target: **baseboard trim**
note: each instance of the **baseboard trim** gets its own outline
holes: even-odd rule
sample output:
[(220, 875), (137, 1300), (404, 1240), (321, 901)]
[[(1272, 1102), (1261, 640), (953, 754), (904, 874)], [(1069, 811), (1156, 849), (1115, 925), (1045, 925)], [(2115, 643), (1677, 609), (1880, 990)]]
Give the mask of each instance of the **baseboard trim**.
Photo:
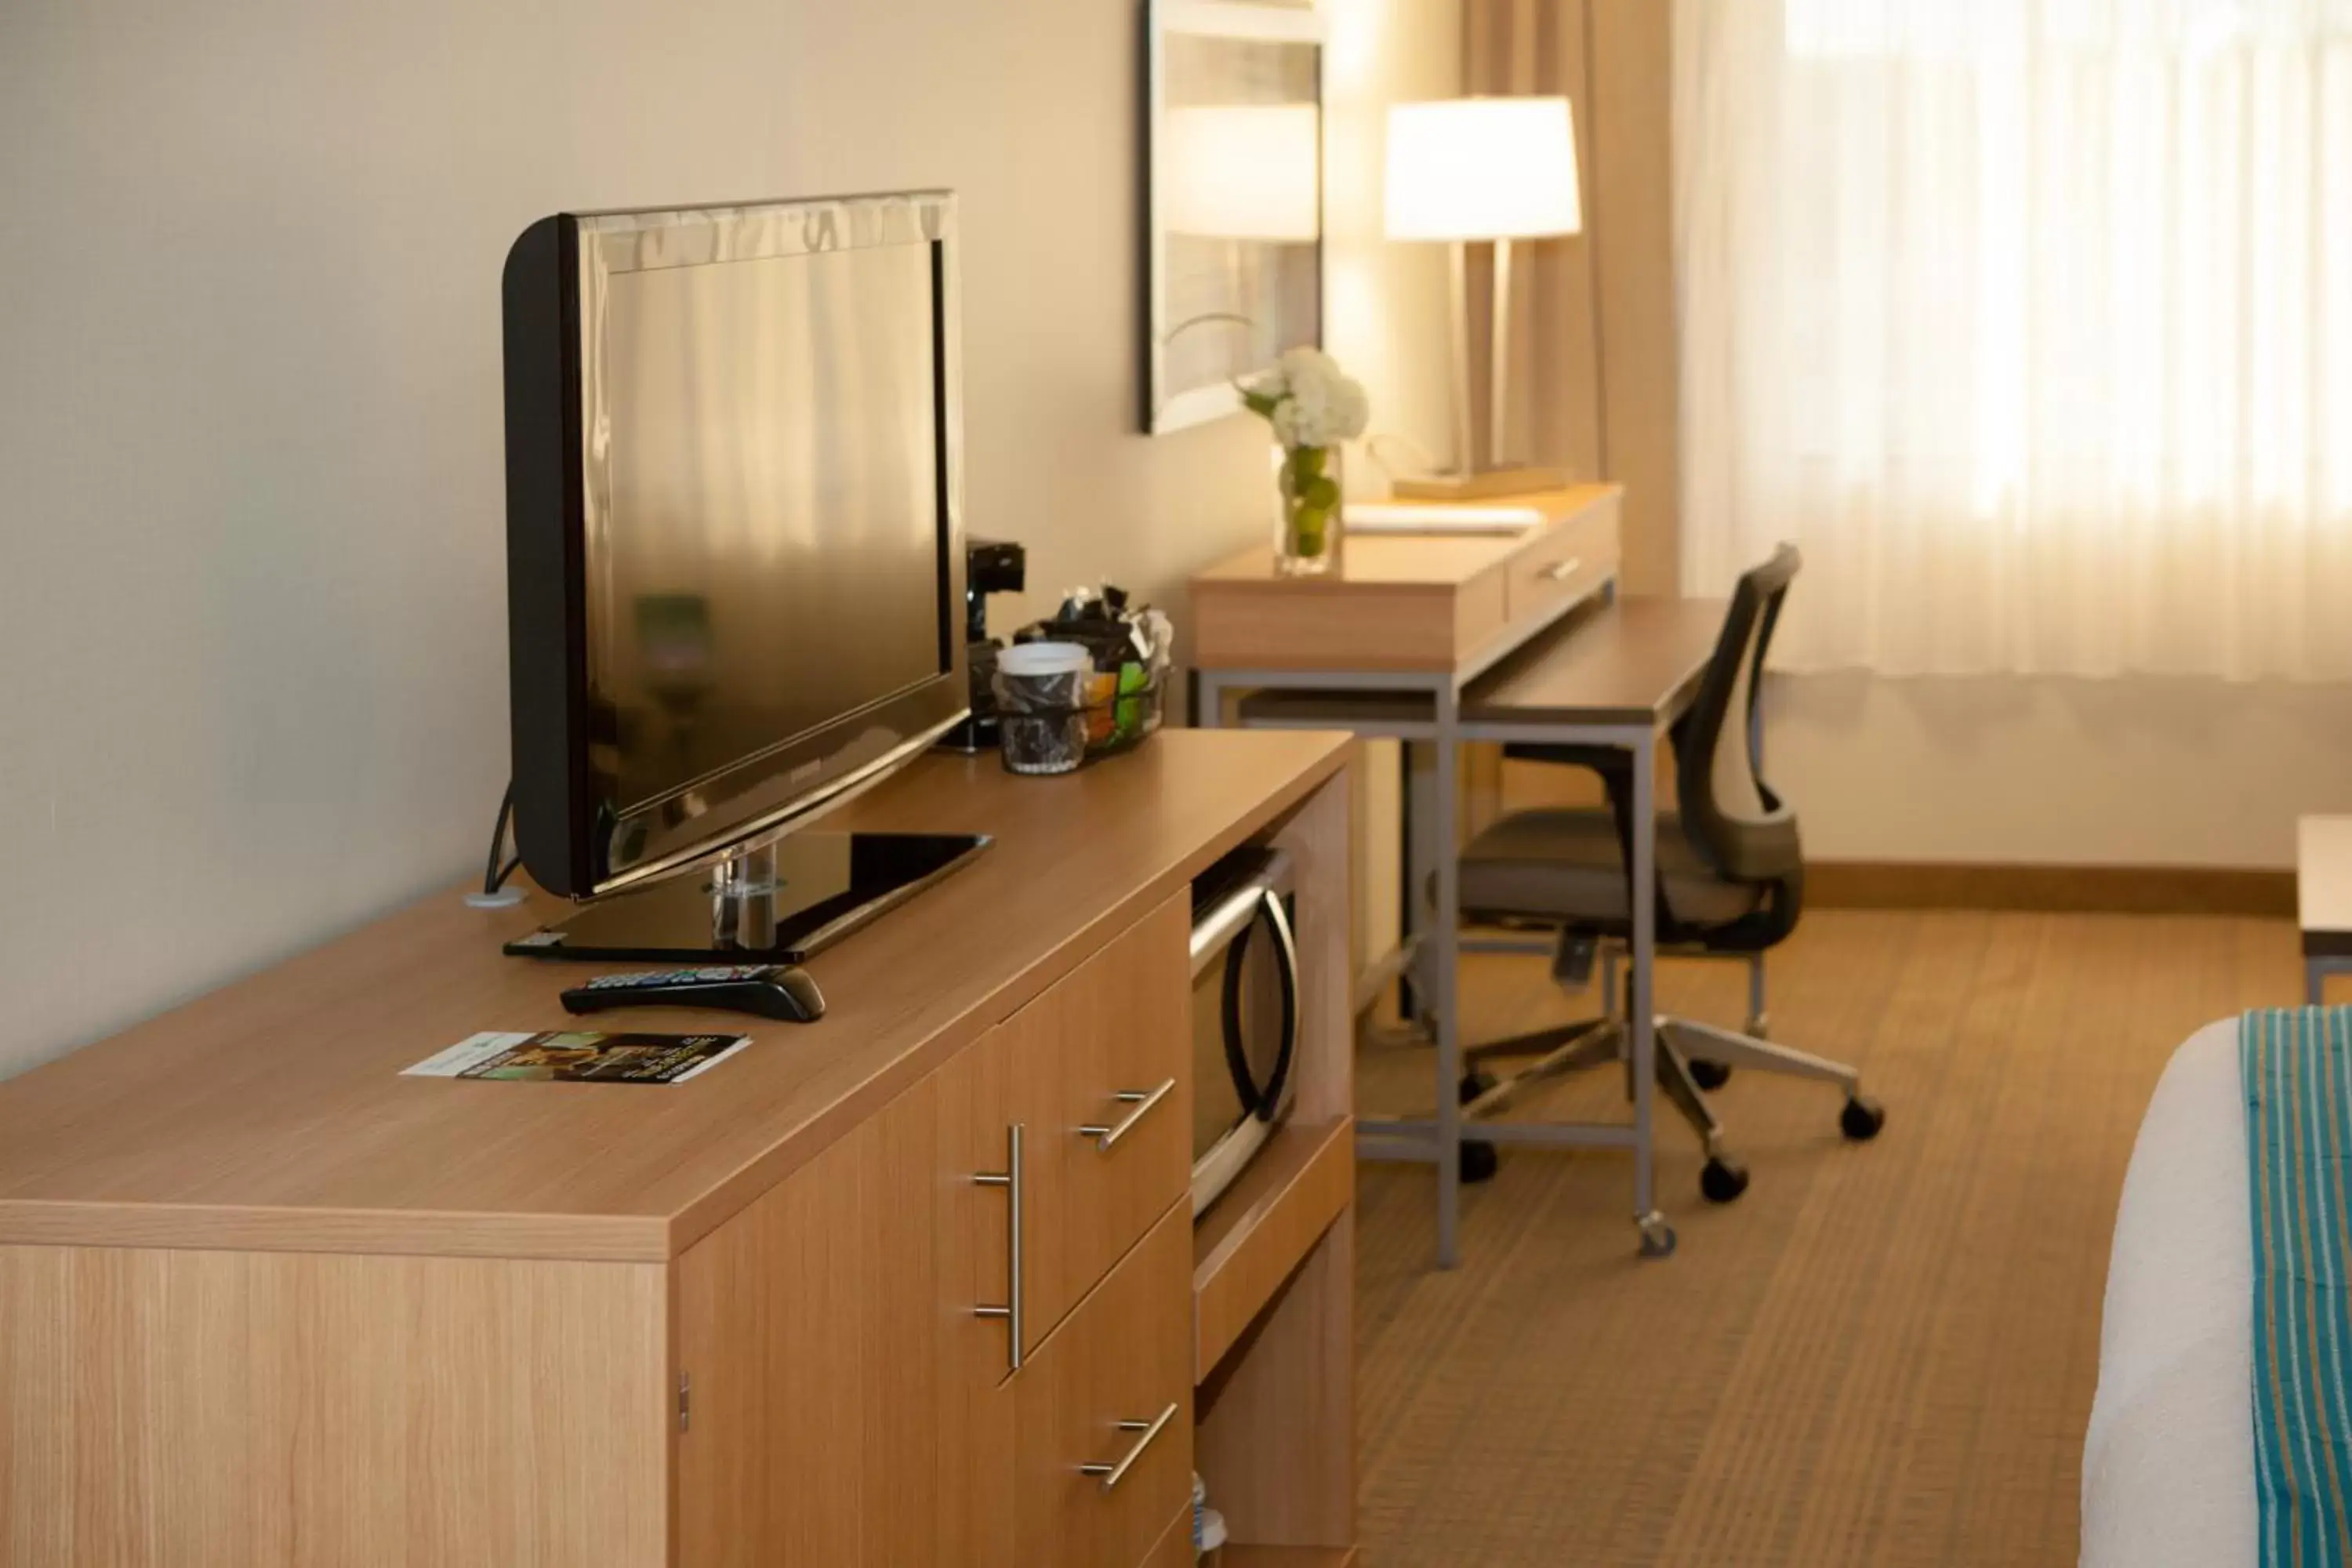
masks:
[(1812, 861), (1806, 867), (1805, 900), (1815, 907), (1883, 909), (1953, 908), (2037, 911), (2208, 914), (2291, 917), (2296, 909), (2294, 872), (2289, 870), (2189, 867), (2084, 866)]

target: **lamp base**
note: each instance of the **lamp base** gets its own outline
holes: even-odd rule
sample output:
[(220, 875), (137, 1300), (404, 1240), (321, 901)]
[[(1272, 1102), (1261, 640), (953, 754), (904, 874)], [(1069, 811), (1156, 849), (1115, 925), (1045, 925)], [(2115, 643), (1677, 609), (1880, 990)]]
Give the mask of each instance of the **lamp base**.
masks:
[(1391, 488), (1396, 500), (1457, 502), (1521, 496), (1567, 488), (1570, 479), (1563, 469), (1538, 467), (1515, 467), (1480, 470), (1475, 473), (1396, 479)]

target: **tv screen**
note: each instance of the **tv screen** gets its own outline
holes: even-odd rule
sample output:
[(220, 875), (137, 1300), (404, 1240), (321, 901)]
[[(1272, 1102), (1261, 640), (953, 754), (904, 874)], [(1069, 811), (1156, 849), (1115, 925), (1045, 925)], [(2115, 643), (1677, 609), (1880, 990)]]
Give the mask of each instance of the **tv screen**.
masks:
[(659, 803), (707, 776), (941, 675), (950, 654), (943, 643), (931, 262), (929, 247), (887, 247), (650, 269), (614, 277), (586, 416), (600, 437), (604, 493), (587, 546), (589, 689), (613, 714), (615, 805), (624, 816)]
[(507, 267), (510, 591), (517, 840), (532, 876), (552, 890), (585, 897), (663, 871), (791, 817), (915, 750), (963, 711), (960, 523), (956, 517), (950, 197), (923, 195), (556, 217), (525, 232)]

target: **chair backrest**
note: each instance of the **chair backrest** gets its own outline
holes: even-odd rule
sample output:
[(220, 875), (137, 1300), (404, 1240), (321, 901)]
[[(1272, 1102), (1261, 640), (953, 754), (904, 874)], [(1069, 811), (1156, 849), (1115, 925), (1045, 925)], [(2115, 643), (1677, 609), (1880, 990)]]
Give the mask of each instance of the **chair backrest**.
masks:
[(1795, 816), (1762, 777), (1761, 733), (1758, 714), (1759, 687), (1766, 653), (1790, 584), (1802, 563), (1795, 545), (1783, 542), (1770, 558), (1740, 577), (1696, 699), (1674, 732), (1679, 804), (1685, 832), (1698, 852), (1720, 874), (1735, 880), (1761, 883), (1783, 879), (1801, 870), (1802, 856)]

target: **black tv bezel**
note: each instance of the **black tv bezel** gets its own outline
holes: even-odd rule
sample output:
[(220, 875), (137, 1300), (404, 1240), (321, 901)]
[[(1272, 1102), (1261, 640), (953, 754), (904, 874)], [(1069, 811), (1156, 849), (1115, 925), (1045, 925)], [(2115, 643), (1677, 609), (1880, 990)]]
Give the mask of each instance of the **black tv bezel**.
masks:
[[(969, 692), (961, 625), (964, 525), (961, 510), (960, 402), (951, 193), (559, 213), (530, 225), (511, 246), (502, 277), (507, 488), (509, 713), (514, 838), (523, 867), (543, 889), (570, 900), (589, 900), (689, 868), (777, 830), (914, 755), (968, 712)], [(659, 853), (615, 866), (611, 847), (618, 822), (594, 788), (590, 750), (597, 742), (588, 680), (585, 460), (582, 415), (581, 224), (604, 217), (696, 218), (921, 202), (945, 216), (932, 237), (935, 417), (940, 434), (938, 474), (940, 673), (730, 765), (692, 817), (678, 818), (677, 796), (664, 802), (670, 839)], [(878, 730), (897, 739), (878, 756), (870, 739)]]

